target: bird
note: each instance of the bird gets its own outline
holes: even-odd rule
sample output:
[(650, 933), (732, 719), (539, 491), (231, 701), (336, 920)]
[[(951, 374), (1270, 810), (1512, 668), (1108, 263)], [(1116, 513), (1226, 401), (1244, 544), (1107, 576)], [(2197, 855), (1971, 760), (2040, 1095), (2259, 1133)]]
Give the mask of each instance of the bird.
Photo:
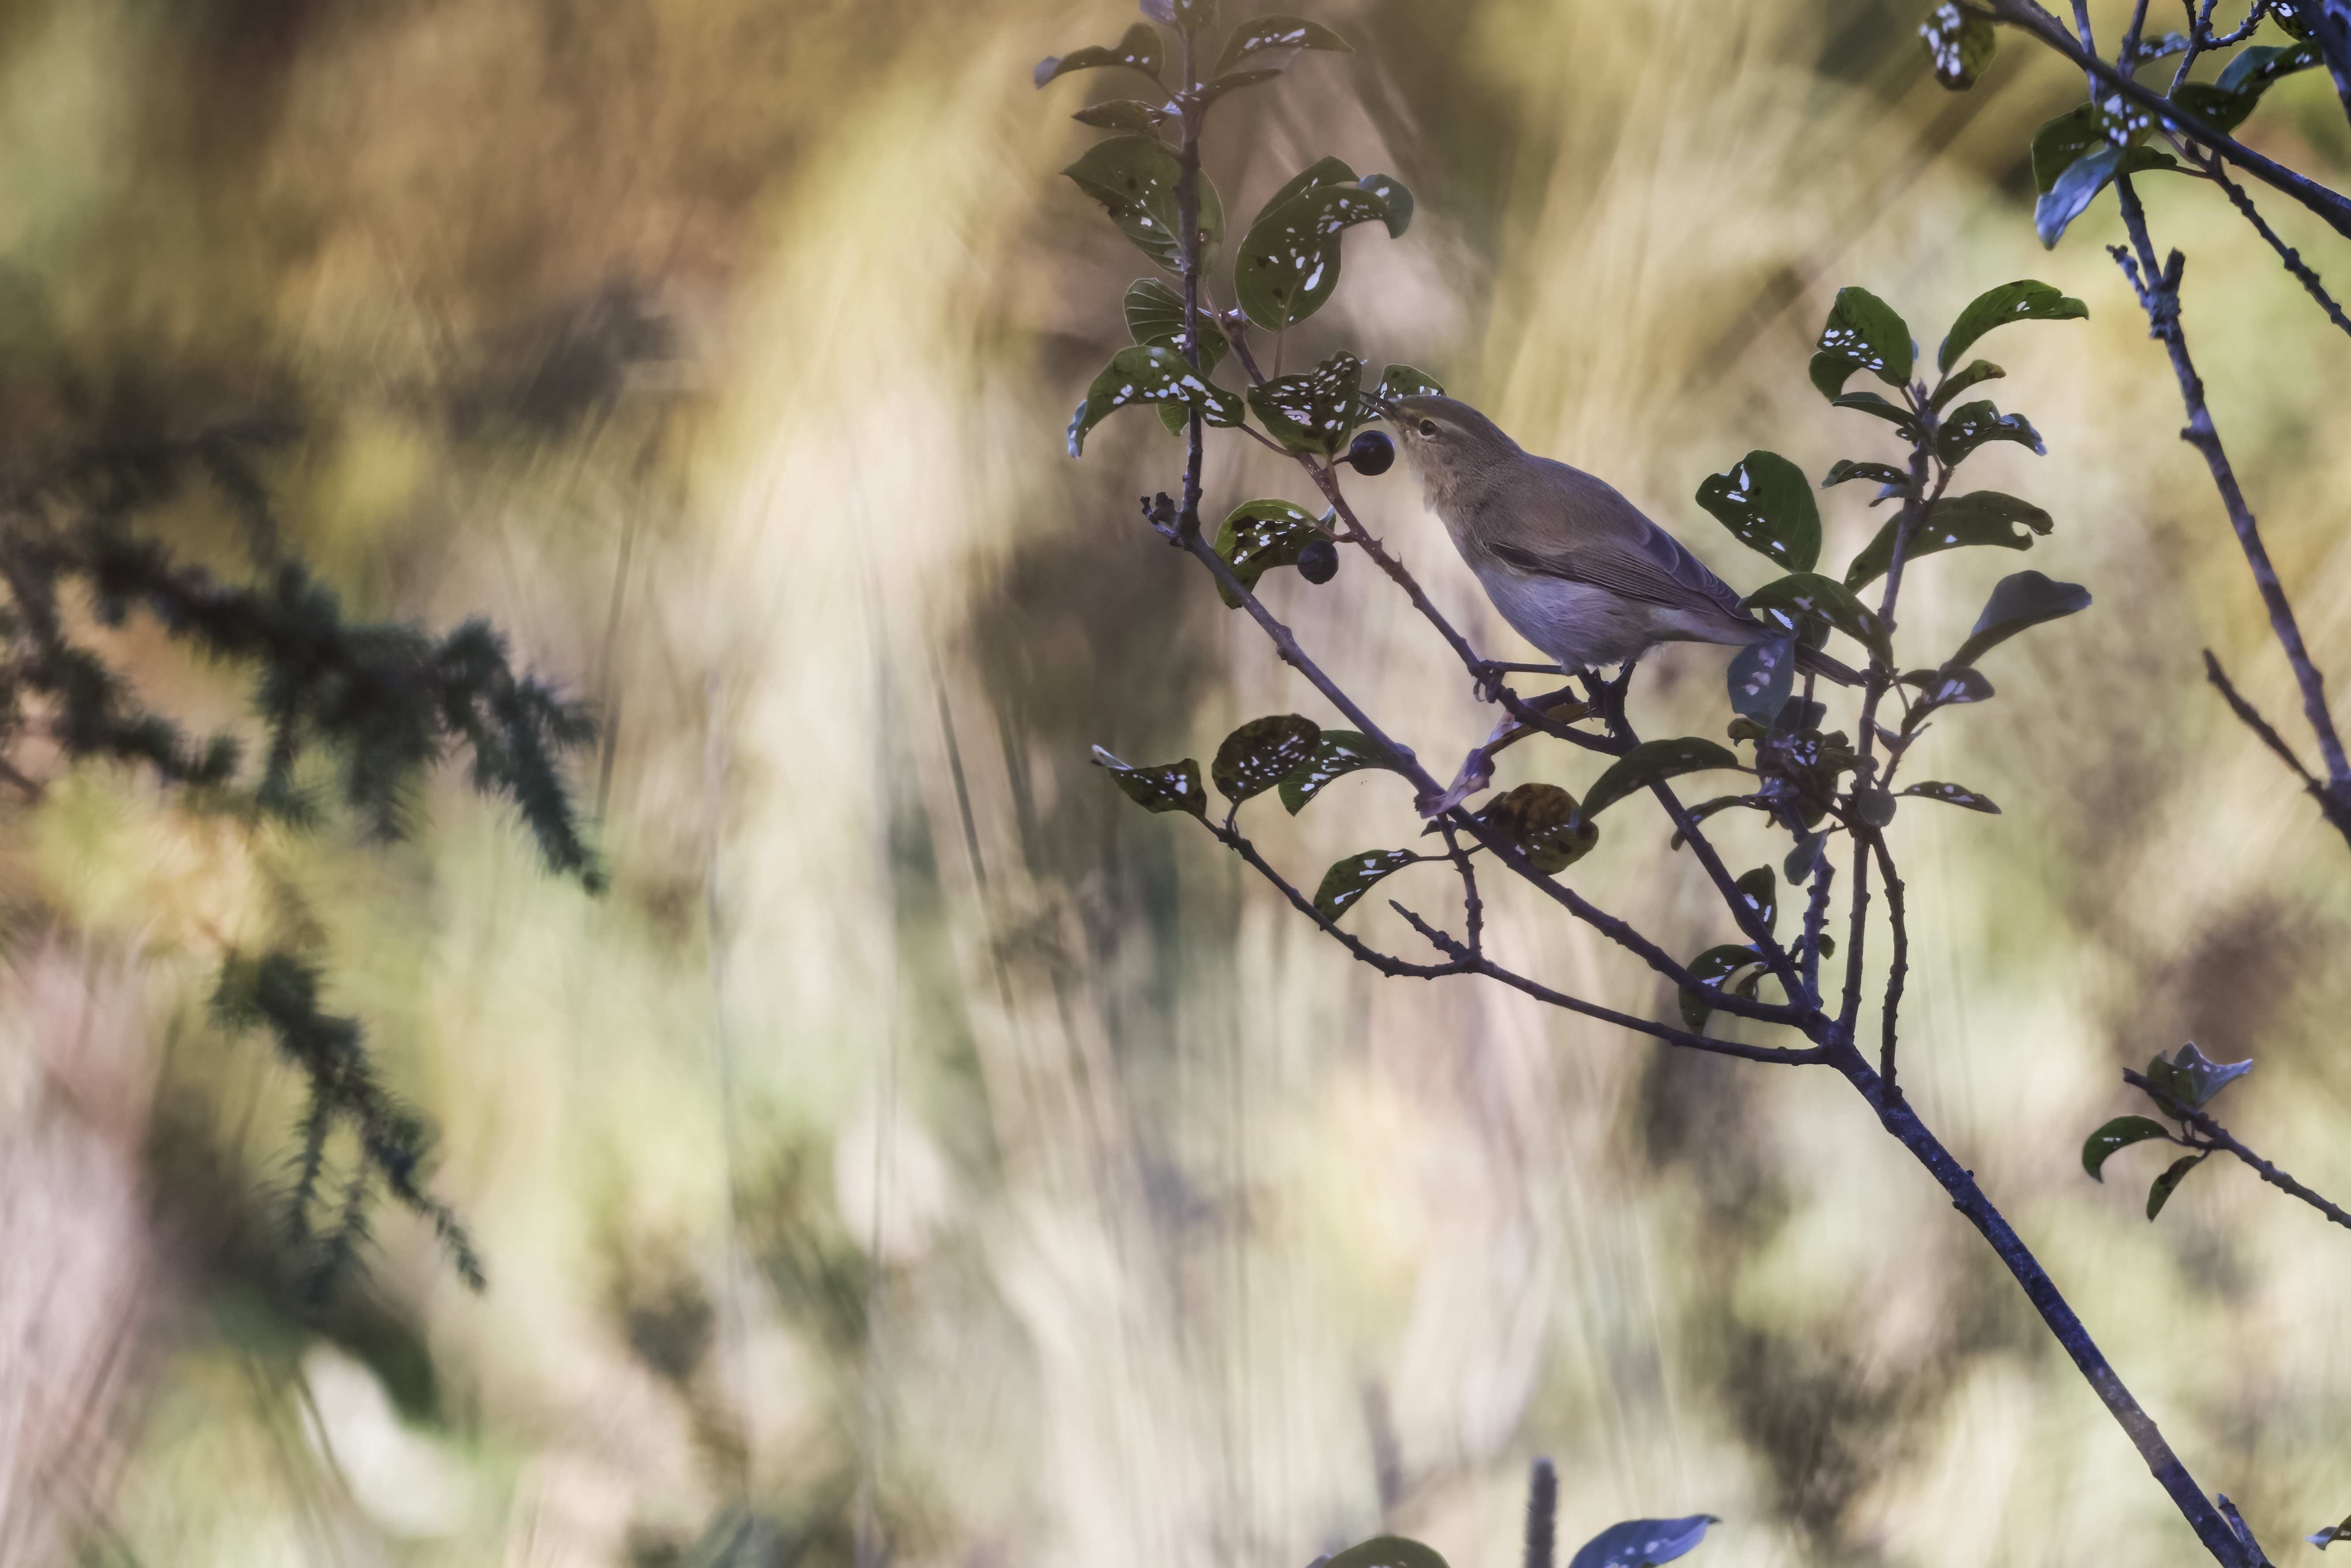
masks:
[[(1423, 394), (1395, 399), (1385, 410), (1428, 508), (1442, 520), (1458, 551), (1504, 620), (1567, 673), (1635, 661), (1660, 642), (1688, 641), (1742, 646), (1787, 635), (1745, 611), (1739, 594), (1604, 480), (1557, 461), (1531, 455), (1478, 410), (1453, 398)], [(1863, 677), (1841, 662), (1799, 643), (1796, 667), (1846, 685), (1860, 685)]]

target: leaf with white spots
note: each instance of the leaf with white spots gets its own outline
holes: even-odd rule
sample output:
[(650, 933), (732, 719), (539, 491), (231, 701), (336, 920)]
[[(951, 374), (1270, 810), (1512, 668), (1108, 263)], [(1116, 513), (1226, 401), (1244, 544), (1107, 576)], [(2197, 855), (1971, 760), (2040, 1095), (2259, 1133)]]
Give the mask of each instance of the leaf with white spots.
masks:
[(1921, 781), (1903, 789), (1898, 794), (1936, 800), (1990, 814), (2001, 814), (2001, 810), (1990, 798), (1959, 785), (1941, 781)]
[[(1750, 945), (1723, 945), (1705, 950), (1685, 967), (1694, 977), (1720, 990), (1734, 984), (1743, 971), (1760, 973), (1763, 961), (1758, 949)], [(1677, 1009), (1686, 1026), (1693, 1031), (1702, 1031), (1714, 1008), (1704, 994), (1687, 987), (1677, 989)]]
[(1796, 465), (1775, 453), (1759, 450), (1750, 452), (1726, 473), (1710, 476), (1699, 485), (1696, 501), (1745, 545), (1786, 570), (1808, 571), (1816, 564), (1821, 542), (1821, 517), (1808, 479)]
[(1750, 907), (1761, 919), (1767, 932), (1775, 932), (1779, 904), (1776, 877), (1771, 867), (1762, 865), (1739, 877), (1734, 884)]
[[(1158, 278), (1144, 278), (1131, 284), (1123, 298), (1123, 312), (1131, 335), (1137, 345), (1166, 348), (1181, 355), (1185, 321), (1185, 307), (1182, 295), (1171, 285)], [(1205, 304), (1200, 314), (1200, 362), (1203, 373), (1213, 374), (1228, 350), (1228, 341), (1211, 321)]]
[(1783, 632), (1797, 633), (1807, 618), (1821, 621), (1864, 643), (1882, 663), (1892, 664), (1889, 634), (1882, 620), (1840, 582), (1814, 572), (1792, 573), (1764, 585), (1743, 601), (1744, 607)]
[[(1118, 136), (1097, 144), (1063, 172), (1090, 196), (1102, 204), (1130, 239), (1157, 264), (1172, 272), (1180, 271), (1177, 185), (1183, 170), (1176, 155), (1154, 135)], [(1225, 232), (1220, 199), (1205, 172), (1197, 176), (1202, 267), (1204, 270)]]
[[(2034, 535), (2047, 535), (2054, 526), (2047, 511), (2001, 492), (1982, 491), (1936, 501), (1910, 543), (1907, 559), (1912, 560), (1953, 548), (1988, 546), (2021, 550), (2031, 548)], [(1856, 556), (1844, 575), (1845, 586), (1858, 591), (1887, 570), (1901, 518), (1890, 518), (1870, 543)]]
[[(1816, 345), (1818, 355), (1843, 361), (1850, 367), (1870, 371), (1887, 385), (1899, 387), (1907, 381), (1915, 354), (1912, 334), (1901, 317), (1877, 297), (1855, 286), (1840, 289)], [(1822, 381), (1822, 371), (1816, 356), (1813, 378), (1817, 386)], [(1823, 387), (1824, 395), (1834, 396), (1834, 392)]]
[(2020, 279), (1998, 287), (1979, 296), (1962, 310), (1940, 346), (1938, 357), (1938, 368), (1948, 373), (1967, 350), (1991, 329), (2017, 320), (2061, 320), (2087, 319), (2089, 312), (2086, 304), (2047, 284), (2032, 279)]
[(1081, 456), (1084, 439), (1100, 422), (1121, 408), (1148, 404), (1174, 404), (1200, 409), (1208, 423), (1228, 427), (1240, 423), (1242, 402), (1237, 394), (1211, 383), (1169, 348), (1138, 346), (1120, 350), (1091, 385), (1085, 400), (1079, 404), (1068, 430), (1068, 445), (1071, 457)]
[(1792, 692), (1796, 639), (1792, 635), (1759, 641), (1741, 648), (1730, 660), (1727, 674), (1728, 694), (1734, 711), (1767, 725), (1782, 712)]
[(1294, 16), (1270, 14), (1240, 25), (1229, 37), (1210, 76), (1222, 77), (1252, 55), (1263, 51), (1320, 50), (1343, 53), (1353, 52), (1343, 37), (1325, 26)]
[(1946, 417), (1937, 437), (1938, 453), (1946, 465), (1955, 466), (1979, 447), (1990, 441), (2006, 441), (2022, 444), (2040, 455), (2046, 455), (2045, 443), (2025, 416), (2020, 413), (2003, 415), (1991, 401), (1979, 401), (1961, 405)]
[(1313, 897), (1314, 907), (1328, 919), (1335, 920), (1353, 905), (1373, 885), (1399, 869), (1427, 858), (1405, 850), (1367, 851), (1335, 862), (1327, 869)]
[(1033, 71), (1034, 86), (1041, 88), (1062, 75), (1082, 69), (1122, 66), (1135, 69), (1158, 81), (1162, 57), (1162, 39), (1156, 29), (1144, 22), (1133, 25), (1116, 46), (1082, 47), (1062, 57), (1050, 57), (1040, 62)]
[(1444, 395), (1444, 388), (1436, 379), (1426, 372), (1407, 364), (1389, 364), (1383, 372), (1380, 382), (1382, 392), (1390, 400), (1420, 395)]
[(1837, 395), (1831, 400), (1833, 406), (1864, 413), (1894, 424), (1907, 440), (1917, 440), (1923, 432), (1916, 416), (1905, 406), (1892, 402), (1882, 395), (1872, 391)]
[(1092, 762), (1110, 772), (1122, 791), (1150, 812), (1184, 811), (1205, 819), (1206, 800), (1198, 763), (1190, 758), (1166, 765), (1131, 767), (1100, 747), (1092, 748)]
[(1823, 488), (1831, 487), (1855, 478), (1871, 479), (1886, 486), (1907, 487), (1910, 477), (1907, 470), (1888, 464), (1847, 459), (1836, 462), (1822, 483)]
[(2157, 1090), (2189, 1108), (2199, 1109), (2230, 1082), (2252, 1071), (2254, 1062), (2250, 1059), (2231, 1063), (2212, 1062), (2192, 1041), (2184, 1044), (2168, 1062), (2158, 1053), (2150, 1063), (2147, 1076)]
[[(1300, 551), (1313, 540), (1328, 537), (1311, 514), (1286, 501), (1267, 499), (1246, 502), (1227, 516), (1215, 542), (1216, 553), (1226, 559), (1243, 587), (1253, 589), (1264, 572), (1277, 567), (1296, 565)], [(1218, 584), (1218, 591), (1229, 608), (1242, 603)]]
[(1356, 771), (1367, 769), (1395, 769), (1395, 761), (1382, 747), (1359, 731), (1327, 728), (1322, 731), (1310, 758), (1280, 780), (1278, 792), (1286, 810), (1294, 815), (1336, 779)]
[(1249, 388), (1248, 404), (1269, 433), (1288, 450), (1329, 455), (1343, 448), (1355, 425), (1369, 413), (1361, 395), (1363, 362), (1351, 353), (1340, 352), (1305, 374), (1276, 378)]
[(2161, 1124), (2145, 1116), (2127, 1115), (2111, 1119), (2088, 1136), (2082, 1150), (2082, 1162), (2086, 1173), (2103, 1182), (2102, 1167), (2106, 1159), (2120, 1149), (2150, 1139), (2176, 1140), (2170, 1131)]
[(1340, 276), (1341, 237), (1345, 228), (1376, 221), (1399, 233), (1411, 210), (1408, 193), (1385, 175), (1371, 175), (1358, 181), (1345, 163), (1332, 157), (1312, 165), (1283, 187), (1259, 214), (1238, 247), (1235, 261), (1235, 292), (1250, 322), (1268, 331), (1281, 331), (1311, 316), (1331, 298)]
[(1211, 764), (1211, 777), (1219, 791), (1237, 805), (1270, 789), (1311, 758), (1322, 731), (1313, 722), (1295, 714), (1259, 717), (1241, 726), (1226, 737)]
[(1497, 797), (1473, 815), (1479, 823), (1527, 858), (1534, 870), (1549, 876), (1565, 869), (1590, 852), (1598, 841), (1599, 829), (1587, 820), (1579, 820), (1578, 802), (1569, 791), (1549, 783), (1527, 783)]
[(1604, 1531), (1580, 1548), (1569, 1563), (1569, 1568), (1657, 1568), (1687, 1553), (1702, 1542), (1709, 1525), (1720, 1521), (1713, 1515), (1699, 1514), (1677, 1519), (1626, 1521)]
[(1917, 28), (1921, 42), (1939, 84), (1952, 91), (1970, 89), (1996, 54), (1997, 31), (1989, 16), (1961, 5), (1955, 0), (1944, 0)]

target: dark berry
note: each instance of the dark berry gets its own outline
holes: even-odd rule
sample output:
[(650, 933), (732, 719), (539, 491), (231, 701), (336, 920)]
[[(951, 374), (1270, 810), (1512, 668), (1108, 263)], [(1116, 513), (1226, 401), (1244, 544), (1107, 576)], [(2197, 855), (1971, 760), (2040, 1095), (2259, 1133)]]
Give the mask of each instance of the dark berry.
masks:
[(1335, 544), (1328, 538), (1318, 538), (1309, 541), (1301, 548), (1296, 563), (1298, 571), (1308, 582), (1318, 585), (1331, 580), (1338, 570), (1339, 560)]
[(1351, 462), (1359, 473), (1367, 476), (1375, 476), (1387, 471), (1393, 465), (1395, 451), (1391, 438), (1382, 432), (1367, 431), (1356, 434), (1344, 459)]

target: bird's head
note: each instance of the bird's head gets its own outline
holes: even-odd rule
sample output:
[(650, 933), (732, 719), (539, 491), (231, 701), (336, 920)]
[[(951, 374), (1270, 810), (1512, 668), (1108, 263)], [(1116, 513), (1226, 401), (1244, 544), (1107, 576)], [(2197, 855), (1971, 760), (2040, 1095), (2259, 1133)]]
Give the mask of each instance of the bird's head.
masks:
[(1411, 395), (1395, 400), (1384, 410), (1430, 508), (1439, 512), (1491, 486), (1526, 456), (1517, 443), (1475, 409), (1455, 399), (1436, 395)]

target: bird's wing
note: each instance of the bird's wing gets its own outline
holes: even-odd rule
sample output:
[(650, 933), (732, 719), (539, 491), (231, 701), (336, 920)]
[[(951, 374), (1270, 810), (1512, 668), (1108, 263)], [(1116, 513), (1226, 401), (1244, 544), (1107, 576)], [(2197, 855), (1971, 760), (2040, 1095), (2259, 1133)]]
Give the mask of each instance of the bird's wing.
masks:
[(1562, 465), (1546, 463), (1556, 505), (1573, 515), (1576, 524), (1569, 541), (1556, 527), (1517, 530), (1513, 538), (1490, 541), (1488, 547), (1498, 559), (1514, 570), (1599, 587), (1627, 599), (1679, 610), (1716, 609), (1735, 622), (1751, 621), (1737, 593), (1670, 535), (1646, 517), (1619, 493), (1601, 480)]

